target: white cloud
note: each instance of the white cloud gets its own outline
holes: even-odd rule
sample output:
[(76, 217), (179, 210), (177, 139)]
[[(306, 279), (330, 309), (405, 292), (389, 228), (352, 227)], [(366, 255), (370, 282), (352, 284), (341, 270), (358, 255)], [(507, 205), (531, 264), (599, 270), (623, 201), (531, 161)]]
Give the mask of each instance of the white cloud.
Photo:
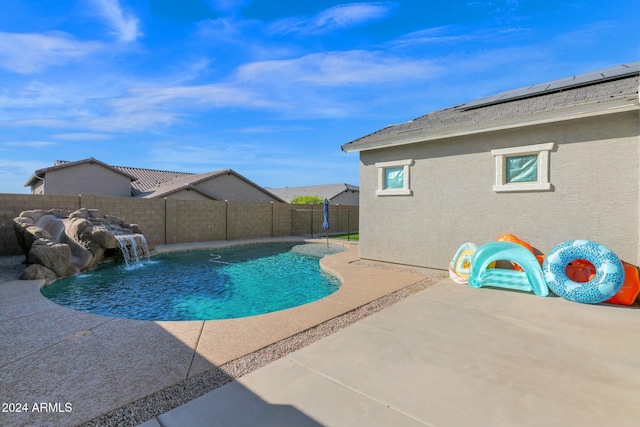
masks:
[(406, 34), (384, 45), (391, 47), (403, 47), (426, 44), (450, 42), (462, 42), (474, 39), (475, 37), (469, 33), (465, 34), (446, 34), (450, 27), (446, 26), (442, 26), (440, 27), (430, 28)]
[(84, 42), (76, 40), (64, 32), (55, 31), (47, 33), (14, 33), (0, 32), (0, 67), (12, 72), (22, 74), (30, 74), (40, 72), (46, 67), (65, 64), (72, 61), (77, 61), (101, 49), (103, 45), (93, 42)]
[(324, 33), (362, 25), (366, 23), (382, 19), (387, 16), (395, 8), (395, 3), (389, 2), (362, 2), (339, 5), (326, 9), (311, 17), (293, 17), (287, 18), (274, 22), (270, 27), (270, 31), (274, 33), (310, 35)]
[[(161, 85), (154, 87), (134, 87), (124, 90), (124, 95), (115, 97), (108, 95), (89, 99), (77, 94), (77, 88), (57, 88), (38, 83), (27, 85), (22, 94), (8, 93), (0, 97), (0, 109), (5, 109), (6, 113), (0, 123), (4, 127), (43, 127), (68, 130), (60, 134), (75, 135), (80, 132), (98, 133), (120, 131), (142, 131), (184, 123), (204, 111), (233, 108), (291, 114), (296, 117), (332, 117), (343, 116), (354, 110), (348, 99), (324, 89), (331, 87), (346, 89), (361, 89), (373, 84), (403, 84), (428, 79), (441, 72), (440, 66), (431, 61), (407, 59), (380, 52), (350, 51), (306, 55), (295, 59), (254, 62), (241, 67), (223, 83), (196, 85)], [(245, 129), (245, 133), (268, 133), (273, 131), (267, 128)], [(80, 134), (77, 139), (86, 139)]]
[(97, 133), (89, 133), (80, 132), (76, 133), (66, 133), (56, 134), (52, 136), (57, 140), (76, 141), (91, 141), (111, 139), (111, 136), (107, 134)]
[(0, 98), (0, 109), (5, 110), (4, 117), (6, 119), (10, 117), (9, 111), (14, 110), (19, 110), (20, 117), (24, 117), (24, 110), (35, 109), (42, 111), (47, 108), (54, 108), (58, 109), (63, 105), (68, 109), (70, 105), (75, 103), (74, 97), (70, 96), (67, 92), (59, 88), (55, 88), (37, 81), (32, 81), (21, 88), (16, 88), (12, 90), (4, 90)]
[(23, 186), (27, 180), (34, 171), (51, 165), (41, 161), (27, 160), (27, 161), (9, 158), (0, 158), (0, 193), (25, 194), (30, 193), (30, 189)]
[(360, 85), (387, 82), (400, 82), (410, 80), (419, 80), (431, 77), (440, 72), (440, 68), (433, 62), (427, 60), (411, 59), (389, 55), (381, 52), (358, 51), (316, 53), (293, 59), (254, 62), (241, 67), (238, 71), (238, 80), (245, 82), (269, 82), (274, 85), (297, 83), (307, 83), (320, 86), (331, 86)]
[(39, 127), (60, 128), (69, 127), (69, 121), (65, 120), (56, 119), (40, 118), (31, 118), (28, 119), (0, 120), (0, 126), (9, 127)]
[(46, 141), (23, 141), (19, 142), (5, 142), (4, 145), (9, 146), (14, 146), (22, 148), (41, 148), (53, 145), (55, 145), (55, 143), (54, 142)]
[(228, 84), (209, 84), (205, 85), (182, 86), (136, 89), (130, 90), (128, 96), (112, 99), (107, 101), (110, 106), (121, 113), (139, 111), (152, 111), (156, 109), (162, 109), (191, 108), (200, 106), (221, 108), (230, 106), (250, 108), (271, 107), (276, 104), (258, 93)]
[(6, 120), (0, 120), (0, 127), (15, 128), (33, 128), (37, 127), (41, 128), (101, 132), (132, 131), (148, 131), (160, 126), (171, 126), (179, 121), (179, 113), (172, 112), (152, 111), (147, 112), (119, 112), (103, 114), (88, 114), (59, 119), (45, 118), (37, 118)]
[(171, 126), (182, 121), (185, 116), (191, 112), (217, 108), (227, 108), (266, 109), (277, 108), (278, 103), (257, 92), (227, 84), (208, 84), (210, 85), (174, 86), (147, 88), (132, 88), (124, 96), (98, 99), (70, 98), (64, 104), (66, 108), (61, 110), (54, 105), (55, 97), (35, 94), (32, 99), (26, 96), (19, 101), (12, 100), (11, 96), (0, 97), (0, 108), (9, 109), (32, 110), (26, 114), (24, 110), (14, 118), (5, 115), (0, 121), (0, 127), (35, 127), (89, 131), (89, 134), (74, 132), (60, 133), (57, 139), (78, 140), (103, 138), (102, 132), (151, 130), (159, 126)]
[(104, 19), (114, 35), (122, 42), (131, 42), (136, 40), (141, 34), (139, 27), (139, 20), (134, 16), (124, 11), (120, 5), (118, 0), (87, 0), (94, 5), (100, 16)]
[(587, 46), (593, 44), (594, 40), (602, 39), (606, 39), (609, 33), (616, 30), (616, 23), (613, 21), (599, 21), (580, 27), (573, 31), (567, 32), (560, 35), (556, 38), (558, 44), (563, 47), (575, 48)]
[(99, 132), (122, 131), (151, 131), (160, 126), (170, 126), (176, 124), (179, 120), (180, 114), (176, 112), (156, 111), (149, 111), (123, 112), (117, 111), (112, 114), (100, 115), (90, 115), (79, 117), (75, 120), (69, 121), (62, 127), (68, 129), (81, 129)]
[(244, 128), (239, 129), (238, 132), (250, 134), (259, 134), (274, 133), (291, 132), (295, 132), (308, 131), (313, 130), (313, 127), (307, 126), (289, 126), (259, 125), (260, 126), (255, 126)]
[(516, 27), (500, 28), (486, 28), (481, 30), (461, 27), (441, 26), (409, 33), (395, 39), (384, 44), (384, 47), (397, 48), (448, 43), (452, 46), (457, 46), (463, 43), (487, 43), (491, 42), (496, 43), (503, 43), (516, 38), (526, 36), (530, 34), (530, 29)]

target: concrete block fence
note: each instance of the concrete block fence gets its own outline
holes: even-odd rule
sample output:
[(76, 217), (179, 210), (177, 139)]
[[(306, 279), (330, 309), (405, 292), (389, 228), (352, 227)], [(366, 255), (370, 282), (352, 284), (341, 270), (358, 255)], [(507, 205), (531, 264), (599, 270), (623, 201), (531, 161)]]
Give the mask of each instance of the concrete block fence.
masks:
[[(277, 237), (291, 235), (321, 237), (328, 233), (322, 229), (323, 205), (294, 205), (278, 203), (218, 201), (101, 197), (89, 195), (67, 196), (7, 194), (0, 194), (0, 256), (21, 254), (13, 228), (13, 219), (26, 210), (39, 210), (60, 209), (72, 211), (82, 208), (96, 209), (102, 214), (116, 215), (128, 223), (140, 225), (150, 246), (170, 244), (242, 239), (264, 237)], [(330, 205), (330, 227), (329, 234), (357, 232), (359, 228), (359, 206)]]

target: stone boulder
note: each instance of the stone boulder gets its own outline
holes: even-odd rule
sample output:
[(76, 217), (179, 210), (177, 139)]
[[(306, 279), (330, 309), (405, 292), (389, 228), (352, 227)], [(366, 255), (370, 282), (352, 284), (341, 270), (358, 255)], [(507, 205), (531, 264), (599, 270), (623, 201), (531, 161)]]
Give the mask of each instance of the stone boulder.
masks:
[(44, 266), (39, 264), (30, 264), (24, 270), (20, 277), (21, 280), (36, 280), (43, 279), (48, 284), (58, 279), (58, 277), (55, 272)]
[[(14, 228), (18, 242), (26, 256), (28, 265), (21, 277), (22, 280), (44, 279), (47, 284), (59, 278), (90, 270), (105, 259), (105, 252), (110, 251), (114, 258), (127, 260), (128, 255), (137, 258), (143, 255), (149, 256), (146, 242), (138, 224), (129, 224), (114, 215), (100, 215), (98, 210), (82, 209), (72, 212), (54, 209), (49, 211), (38, 210), (24, 211), (14, 221)], [(132, 254), (132, 247), (136, 249)], [(130, 242), (128, 247), (126, 242)]]
[(50, 240), (39, 239), (35, 241), (30, 250), (27, 260), (27, 264), (38, 264), (46, 267), (51, 270), (59, 277), (64, 277), (74, 273), (74, 267), (71, 263), (71, 250), (68, 244), (60, 243), (56, 243)]

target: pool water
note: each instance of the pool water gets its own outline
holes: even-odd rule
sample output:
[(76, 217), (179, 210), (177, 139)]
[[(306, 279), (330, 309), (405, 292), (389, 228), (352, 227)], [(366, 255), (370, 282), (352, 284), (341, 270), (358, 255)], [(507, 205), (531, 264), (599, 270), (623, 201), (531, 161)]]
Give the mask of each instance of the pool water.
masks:
[(62, 279), (40, 290), (44, 296), (65, 307), (101, 315), (144, 320), (208, 320), (237, 318), (272, 312), (305, 304), (325, 297), (340, 289), (340, 280), (320, 269), (319, 263), (320, 257), (345, 250), (341, 245), (277, 243), (235, 246), (227, 248), (170, 253), (155, 256), (151, 259), (127, 268), (122, 264), (109, 264), (87, 273)]

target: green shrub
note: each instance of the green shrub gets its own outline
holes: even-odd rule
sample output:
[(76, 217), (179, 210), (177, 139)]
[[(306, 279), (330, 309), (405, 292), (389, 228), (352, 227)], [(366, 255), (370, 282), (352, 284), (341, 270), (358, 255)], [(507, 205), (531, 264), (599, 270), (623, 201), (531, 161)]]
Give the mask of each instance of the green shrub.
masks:
[(293, 204), (323, 204), (324, 200), (319, 196), (317, 195), (296, 195), (291, 199), (290, 203)]

